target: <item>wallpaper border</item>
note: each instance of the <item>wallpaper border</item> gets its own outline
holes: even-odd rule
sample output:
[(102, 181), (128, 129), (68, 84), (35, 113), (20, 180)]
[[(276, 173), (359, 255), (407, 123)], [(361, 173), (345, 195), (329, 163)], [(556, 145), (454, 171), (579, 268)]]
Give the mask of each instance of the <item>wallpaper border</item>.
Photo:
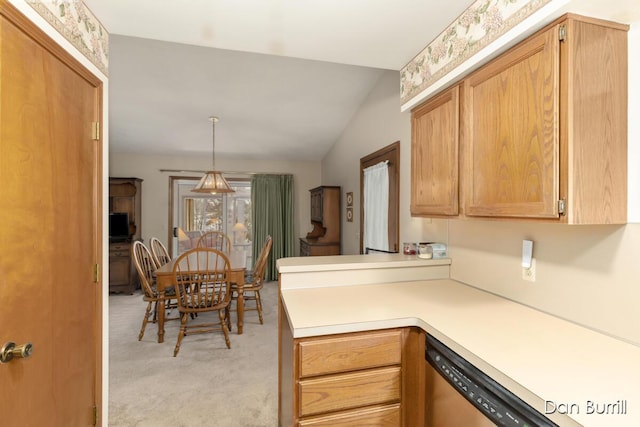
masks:
[(47, 1), (37, 0), (25, 0), (28, 4), (103, 73), (108, 76), (109, 46), (109, 37), (108, 33), (95, 16), (81, 0), (51, 0)]
[(406, 65), (400, 71), (400, 95), (402, 104), (406, 103), (465, 61), (502, 35), (548, 3), (553, 0), (477, 0), (452, 23)]

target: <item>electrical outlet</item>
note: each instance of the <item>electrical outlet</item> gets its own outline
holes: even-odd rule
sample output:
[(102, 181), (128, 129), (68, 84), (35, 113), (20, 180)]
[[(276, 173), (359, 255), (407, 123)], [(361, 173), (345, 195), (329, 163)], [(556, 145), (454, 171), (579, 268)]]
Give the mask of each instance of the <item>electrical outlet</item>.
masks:
[(535, 282), (536, 278), (536, 262), (535, 258), (531, 258), (531, 267), (529, 268), (522, 267), (522, 279), (526, 281)]

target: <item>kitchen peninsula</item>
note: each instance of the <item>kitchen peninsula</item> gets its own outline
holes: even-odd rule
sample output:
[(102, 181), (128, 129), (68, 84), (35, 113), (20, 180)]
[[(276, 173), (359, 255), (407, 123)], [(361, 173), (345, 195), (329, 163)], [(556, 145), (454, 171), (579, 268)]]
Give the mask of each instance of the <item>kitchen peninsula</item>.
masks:
[(373, 420), (383, 425), (425, 425), (425, 382), (419, 377), (425, 373), (424, 334), (432, 335), (560, 426), (640, 426), (640, 392), (635, 384), (640, 383), (640, 349), (636, 346), (447, 278), (450, 259), (424, 260), (402, 255), (363, 255), (307, 258), (286, 258), (278, 260), (281, 290), (279, 327), (280, 425), (344, 425)]

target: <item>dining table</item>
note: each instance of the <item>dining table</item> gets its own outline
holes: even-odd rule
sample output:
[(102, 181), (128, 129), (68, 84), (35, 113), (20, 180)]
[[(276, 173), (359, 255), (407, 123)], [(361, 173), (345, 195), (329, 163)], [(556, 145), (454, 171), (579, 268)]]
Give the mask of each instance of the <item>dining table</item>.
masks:
[[(238, 334), (243, 334), (244, 306), (244, 302), (243, 291), (245, 282), (244, 278), (246, 269), (246, 255), (244, 251), (233, 251), (226, 254), (229, 259), (230, 265), (230, 273), (229, 282), (237, 285), (238, 298), (237, 299), (237, 324)], [(167, 289), (174, 287), (174, 274), (173, 272), (176, 261), (179, 257), (174, 257), (167, 263), (158, 268), (155, 272), (158, 295), (157, 307), (165, 307), (165, 294)], [(164, 334), (165, 310), (160, 308), (157, 312), (158, 336), (158, 343), (164, 342)]]

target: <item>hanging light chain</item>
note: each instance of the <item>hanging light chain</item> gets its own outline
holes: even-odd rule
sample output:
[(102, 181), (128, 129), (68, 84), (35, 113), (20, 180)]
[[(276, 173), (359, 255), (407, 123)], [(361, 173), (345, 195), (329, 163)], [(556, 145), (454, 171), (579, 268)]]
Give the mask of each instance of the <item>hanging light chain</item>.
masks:
[(220, 119), (216, 116), (210, 116), (209, 119), (212, 123), (212, 170), (215, 171), (215, 123)]

